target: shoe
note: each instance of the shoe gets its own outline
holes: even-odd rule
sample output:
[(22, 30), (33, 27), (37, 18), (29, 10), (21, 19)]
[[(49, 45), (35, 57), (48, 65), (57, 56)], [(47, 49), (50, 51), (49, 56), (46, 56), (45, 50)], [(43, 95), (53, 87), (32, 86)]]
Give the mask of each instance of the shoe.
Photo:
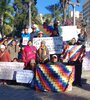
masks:
[(3, 82), (3, 85), (7, 85), (7, 83), (5, 82)]
[(74, 81), (72, 85), (73, 86), (77, 86), (77, 85)]
[(82, 87), (82, 84), (77, 84), (77, 87)]

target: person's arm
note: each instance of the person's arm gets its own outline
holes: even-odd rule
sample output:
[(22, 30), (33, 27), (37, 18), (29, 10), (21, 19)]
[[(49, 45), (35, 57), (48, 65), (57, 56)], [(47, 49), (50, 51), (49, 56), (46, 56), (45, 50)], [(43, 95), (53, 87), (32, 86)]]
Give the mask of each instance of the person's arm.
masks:
[(44, 59), (49, 58), (49, 51), (47, 47), (46, 52), (46, 56), (45, 54)]
[(22, 58), (23, 62), (26, 62), (26, 58), (25, 49), (24, 49), (22, 54)]
[(8, 55), (6, 55), (8, 62), (12, 62), (11, 61), (10, 53), (9, 52), (5, 53)]

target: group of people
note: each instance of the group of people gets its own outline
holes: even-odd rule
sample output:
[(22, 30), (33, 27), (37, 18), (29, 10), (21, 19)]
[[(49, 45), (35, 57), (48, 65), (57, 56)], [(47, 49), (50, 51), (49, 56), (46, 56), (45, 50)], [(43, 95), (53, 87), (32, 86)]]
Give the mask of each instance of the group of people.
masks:
[[(36, 64), (48, 64), (46, 63), (53, 64), (58, 64), (60, 60), (60, 55), (62, 54), (58, 55), (56, 54), (50, 55), (48, 48), (46, 45), (45, 41), (43, 39), (41, 42), (39, 49), (38, 49), (34, 46), (33, 45), (33, 38), (37, 38), (35, 37), (42, 38), (44, 35), (45, 34), (41, 31), (37, 32), (36, 29), (36, 28), (33, 24), (32, 28), (32, 32), (29, 34), (27, 26), (24, 30), (22, 30), (21, 34), (22, 32), (21, 39), (21, 45), (18, 46), (16, 43), (16, 40), (13, 40), (11, 44), (12, 45), (8, 45), (7, 41), (8, 40), (4, 41), (3, 45), (0, 46), (0, 62), (16, 62), (21, 61), (19, 62), (24, 62), (25, 66), (25, 69), (29, 69), (34, 71), (35, 73)], [(75, 38), (74, 38), (70, 41), (66, 44), (73, 45), (77, 44), (84, 45), (85, 43), (86, 37), (87, 37), (85, 32), (82, 28), (80, 34), (78, 34), (78, 38), (77, 42)], [(76, 71), (75, 72), (76, 77), (74, 82), (74, 86), (75, 85), (79, 83), (79, 86), (81, 86), (81, 70), (78, 70), (76, 65), (74, 64), (76, 67), (75, 68)], [(57, 36), (59, 36), (58, 27), (57, 29), (58, 25), (53, 31), (52, 35), (51, 35), (52, 37)], [(78, 69), (81, 69), (82, 65), (81, 66), (82, 62), (80, 62), (78, 66), (81, 67)], [(77, 74), (79, 71), (79, 76), (78, 74), (79, 79), (77, 79)], [(78, 80), (80, 81), (77, 82), (77, 80)]]

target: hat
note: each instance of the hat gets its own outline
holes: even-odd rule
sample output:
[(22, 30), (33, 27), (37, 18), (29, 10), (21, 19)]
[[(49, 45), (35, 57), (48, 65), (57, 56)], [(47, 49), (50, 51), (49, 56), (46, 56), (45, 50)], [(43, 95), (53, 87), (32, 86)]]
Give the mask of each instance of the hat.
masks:
[(36, 29), (36, 26), (34, 25), (30, 28), (35, 29)]
[(45, 44), (45, 41), (41, 41), (42, 44)]
[(41, 31), (39, 31), (38, 34), (43, 34), (43, 32)]
[(57, 55), (53, 55), (52, 58), (55, 58), (53, 57), (57, 58)]
[(1, 50), (2, 48), (5, 49), (5, 46), (4, 45), (0, 45)]

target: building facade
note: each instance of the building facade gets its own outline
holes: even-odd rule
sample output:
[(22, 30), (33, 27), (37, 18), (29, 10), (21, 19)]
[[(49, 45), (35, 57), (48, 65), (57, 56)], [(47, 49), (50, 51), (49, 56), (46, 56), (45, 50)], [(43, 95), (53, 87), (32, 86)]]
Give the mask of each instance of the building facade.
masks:
[(86, 21), (87, 25), (86, 24), (86, 29), (89, 35), (90, 35), (90, 0), (85, 0), (85, 2), (83, 6), (83, 19)]

